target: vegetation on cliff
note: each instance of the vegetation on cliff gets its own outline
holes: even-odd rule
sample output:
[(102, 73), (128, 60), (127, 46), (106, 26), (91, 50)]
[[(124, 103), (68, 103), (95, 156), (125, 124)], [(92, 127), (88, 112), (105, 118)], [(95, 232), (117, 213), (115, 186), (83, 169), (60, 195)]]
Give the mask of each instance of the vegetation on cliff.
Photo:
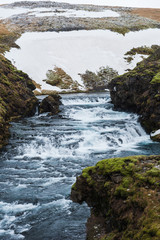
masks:
[(140, 120), (142, 124), (148, 132), (154, 131), (160, 128), (160, 76), (159, 78), (160, 70), (160, 47), (157, 46), (152, 54), (146, 59), (137, 64), (136, 68), (133, 69), (123, 75), (117, 77), (110, 82), (109, 87), (111, 94), (111, 98), (114, 105), (116, 109), (120, 109), (129, 111), (133, 111), (137, 113), (141, 116)]
[(114, 78), (118, 75), (118, 72), (115, 70), (107, 66), (108, 67), (102, 67), (95, 73), (87, 70), (84, 74), (80, 74), (80, 75), (85, 86), (88, 92), (89, 91), (102, 91), (108, 88), (108, 83)]
[(84, 169), (81, 176), (78, 177), (76, 183), (73, 185), (71, 195), (72, 200), (79, 203), (86, 201), (89, 206), (92, 207), (91, 213), (91, 217), (88, 221), (87, 226), (87, 239), (90, 240), (130, 240), (128, 239), (137, 240), (141, 239), (144, 240), (156, 240), (160, 239), (160, 156), (134, 156), (130, 157), (108, 159), (98, 162), (95, 166)]
[(69, 89), (74, 91), (78, 90), (79, 85), (78, 82), (74, 81), (73, 80), (63, 69), (56, 67), (52, 70), (48, 70), (47, 75), (46, 73), (47, 79), (45, 79), (46, 83), (50, 84), (50, 85), (58, 87), (62, 89)]
[(35, 87), (32, 82), (32, 81), (28, 76), (28, 75), (18, 70), (12, 65), (10, 61), (5, 58), (4, 56), (0, 55), (0, 148), (5, 144), (6, 144), (9, 133), (8, 129), (9, 127), (9, 122), (15, 119), (16, 118), (34, 115), (37, 103), (37, 100), (32, 92), (35, 88)]
[(15, 43), (16, 39), (21, 35), (15, 32), (13, 32), (7, 31), (9, 30), (5, 27), (6, 26), (0, 23), (0, 53), (4, 53), (4, 52), (9, 50), (11, 47), (18, 48), (20, 47)]

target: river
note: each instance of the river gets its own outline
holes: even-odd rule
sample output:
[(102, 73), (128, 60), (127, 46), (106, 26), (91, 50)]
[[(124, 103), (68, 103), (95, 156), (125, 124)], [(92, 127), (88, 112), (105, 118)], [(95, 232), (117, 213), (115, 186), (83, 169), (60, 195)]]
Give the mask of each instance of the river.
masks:
[[(106, 158), (133, 155), (147, 155), (160, 154), (160, 144), (152, 141), (140, 125), (137, 114), (114, 111), (110, 99), (109, 93), (63, 94), (61, 112), (55, 116), (48, 116), (48, 114), (41, 114), (12, 123), (10, 143), (0, 152), (0, 240), (22, 240), (86, 240), (86, 229), (85, 225), (90, 214), (90, 210), (86, 204), (78, 205), (70, 200), (71, 187), (84, 167), (93, 165), (98, 161)], [(108, 65), (123, 74), (127, 68), (133, 68), (142, 57), (136, 56), (131, 66), (124, 59), (124, 54), (133, 47), (145, 45), (159, 44), (159, 29), (150, 29), (137, 32), (129, 33), (124, 36), (107, 30), (85, 31), (34, 33), (24, 33), (17, 42), (21, 49), (13, 49), (5, 55), (20, 69), (26, 72), (45, 89), (51, 88), (43, 82), (48, 69), (52, 69), (56, 65), (62, 68), (76, 80), (78, 80), (78, 72), (83, 73), (88, 69), (96, 72), (99, 67)], [(87, 0), (85, 3), (104, 5), (140, 7), (160, 7), (159, 0), (104, 0)], [(84, 3), (83, 0), (62, 0), (63, 2), (76, 3)], [(0, 0), (0, 4), (15, 2), (13, 0)], [(13, 13), (6, 10), (8, 15), (0, 13), (0, 17), (5, 17)], [(20, 13), (23, 9), (19, 9)]]
[(106, 158), (142, 154), (160, 154), (160, 144), (151, 141), (149, 137), (145, 132), (137, 121), (137, 114), (114, 111), (110, 99), (109, 93), (94, 93), (90, 94), (78, 94), (62, 95), (62, 101), (61, 112), (55, 116), (47, 116), (47, 114), (37, 115), (12, 123), (11, 132), (11, 137), (8, 146), (0, 153), (0, 193), (1, 197), (0, 206), (0, 240), (15, 240), (19, 239), (32, 240), (73, 240), (77, 239), (84, 240), (86, 236), (85, 224), (89, 215), (89, 209), (85, 204), (81, 205), (74, 203), (70, 200), (70, 195), (71, 187), (76, 178), (84, 167), (93, 165), (99, 160)]

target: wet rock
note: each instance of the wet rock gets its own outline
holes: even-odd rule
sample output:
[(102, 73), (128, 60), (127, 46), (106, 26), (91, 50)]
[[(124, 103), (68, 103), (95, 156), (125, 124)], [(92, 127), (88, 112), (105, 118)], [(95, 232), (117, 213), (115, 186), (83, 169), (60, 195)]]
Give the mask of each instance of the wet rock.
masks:
[(159, 205), (160, 195), (160, 170), (159, 166), (160, 156), (129, 156), (131, 157), (107, 159), (98, 162), (95, 166), (84, 169), (79, 177), (77, 177), (76, 183), (72, 186), (71, 197), (72, 200), (81, 204), (84, 200), (91, 208), (91, 216), (88, 220), (87, 225), (87, 240), (111, 240), (130, 239), (134, 240), (143, 239), (143, 240), (147, 239), (158, 240), (160, 237), (160, 223), (159, 219), (160, 211)]
[(43, 99), (41, 103), (40, 104), (39, 109), (39, 113), (50, 112), (52, 114), (57, 114), (59, 111), (59, 107), (61, 103), (61, 99), (60, 95), (59, 95), (55, 93), (56, 94), (53, 94)]
[(132, 111), (138, 113), (140, 116), (140, 120), (145, 129), (149, 132), (154, 131), (160, 128), (160, 74), (159, 76), (160, 68), (160, 47), (156, 47), (155, 51), (146, 59), (139, 63), (137, 65), (135, 69), (131, 70), (127, 73), (115, 78), (110, 82), (109, 87), (111, 94), (111, 98), (114, 105), (116, 109), (122, 109), (126, 111)]
[(0, 147), (7, 143), (7, 140), (9, 136), (9, 122), (21, 117), (31, 116), (35, 114), (37, 104), (37, 100), (34, 95), (32, 91), (36, 88), (35, 87), (32, 82), (32, 81), (28, 76), (28, 75), (18, 70), (12, 65), (10, 61), (5, 58), (4, 56), (0, 55)]
[(160, 143), (160, 129), (156, 131), (151, 133), (150, 136), (153, 141), (159, 141)]

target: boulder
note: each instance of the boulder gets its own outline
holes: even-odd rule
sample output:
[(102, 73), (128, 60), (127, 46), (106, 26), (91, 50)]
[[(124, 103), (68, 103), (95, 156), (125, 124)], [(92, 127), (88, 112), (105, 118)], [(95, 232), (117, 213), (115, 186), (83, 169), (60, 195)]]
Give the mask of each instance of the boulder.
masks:
[(153, 141), (159, 141), (160, 143), (160, 129), (156, 131), (151, 133), (150, 136)]
[(40, 104), (39, 109), (39, 113), (41, 113), (50, 112), (53, 116), (53, 114), (57, 114), (60, 110), (59, 111), (59, 107), (61, 103), (61, 99), (60, 94), (59, 96), (56, 92), (55, 94), (53, 94), (43, 99), (41, 103)]

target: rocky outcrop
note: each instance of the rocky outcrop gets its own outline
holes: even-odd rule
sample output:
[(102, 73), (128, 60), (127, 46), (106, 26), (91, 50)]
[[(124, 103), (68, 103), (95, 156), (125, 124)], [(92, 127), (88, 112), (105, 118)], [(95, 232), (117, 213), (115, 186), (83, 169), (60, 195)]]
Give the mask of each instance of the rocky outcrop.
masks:
[(88, 92), (89, 91), (102, 91), (108, 88), (108, 85), (110, 81), (118, 75), (118, 72), (111, 68), (107, 67), (101, 67), (97, 73), (92, 72), (87, 70), (84, 74), (80, 74), (80, 75), (85, 86)]
[(130, 157), (108, 159), (98, 162), (95, 166), (84, 169), (81, 176), (77, 177), (76, 183), (72, 186), (71, 199), (76, 202), (81, 203), (84, 201), (91, 207), (91, 216), (87, 224), (87, 240), (119, 240), (121, 239), (126, 240), (130, 239), (135, 240), (143, 239), (141, 240), (156, 240), (160, 239), (160, 209), (159, 205), (160, 199), (160, 156), (134, 156)]
[(155, 130), (160, 129), (160, 46), (148, 58), (137, 64), (136, 68), (123, 75), (119, 76), (112, 80), (109, 86), (112, 101), (116, 109), (121, 109), (127, 111), (132, 111), (138, 113), (140, 116), (140, 120), (142, 124), (148, 132), (154, 131)]
[(53, 94), (43, 99), (41, 103), (40, 104), (39, 109), (39, 113), (50, 112), (53, 116), (53, 114), (57, 114), (59, 111), (59, 107), (61, 103), (61, 99), (60, 94), (59, 96), (56, 92), (55, 94)]
[(56, 67), (52, 70), (48, 70), (47, 75), (46, 73), (47, 79), (43, 80), (47, 83), (53, 86), (59, 87), (61, 89), (67, 89), (75, 91), (78, 90), (79, 85), (78, 82), (74, 81), (73, 80), (63, 69)]
[(37, 100), (32, 92), (35, 88), (33, 84), (31, 79), (28, 76), (28, 75), (18, 70), (12, 65), (10, 61), (5, 58), (4, 56), (0, 55), (0, 148), (5, 144), (7, 143), (7, 140), (9, 136), (9, 122), (17, 118), (29, 116), (31, 116), (35, 113), (37, 102)]

